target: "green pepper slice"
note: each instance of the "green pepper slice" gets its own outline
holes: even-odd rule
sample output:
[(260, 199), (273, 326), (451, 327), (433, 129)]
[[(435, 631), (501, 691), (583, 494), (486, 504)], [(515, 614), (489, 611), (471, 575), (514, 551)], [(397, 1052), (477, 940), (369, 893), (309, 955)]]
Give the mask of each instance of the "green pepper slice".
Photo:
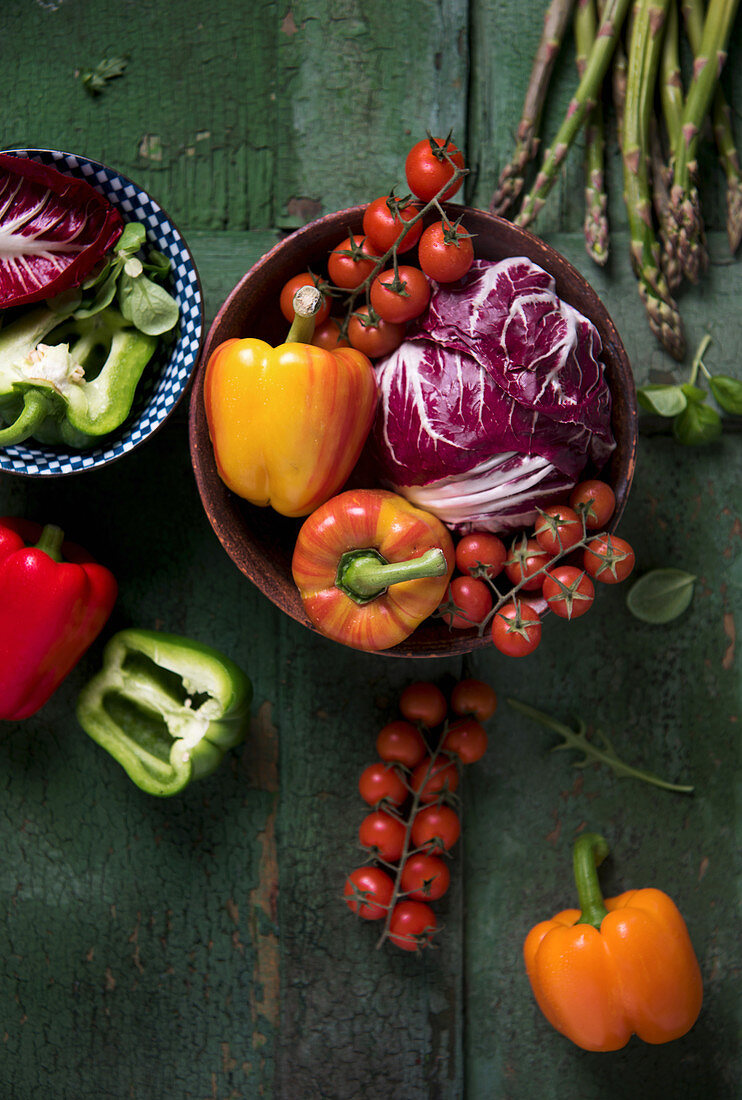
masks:
[(102, 668), (79, 693), (76, 715), (86, 733), (113, 756), (142, 791), (165, 798), (179, 793), (192, 781), (214, 772), (227, 750), (243, 741), (249, 724), (252, 684), (245, 674), (235, 663), (215, 649), (186, 637), (140, 629), (126, 629), (113, 636), (104, 648)]

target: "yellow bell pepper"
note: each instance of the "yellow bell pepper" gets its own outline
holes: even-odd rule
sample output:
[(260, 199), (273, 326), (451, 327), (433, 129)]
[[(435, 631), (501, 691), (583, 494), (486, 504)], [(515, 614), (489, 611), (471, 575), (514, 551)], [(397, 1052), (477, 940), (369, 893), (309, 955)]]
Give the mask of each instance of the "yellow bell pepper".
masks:
[(269, 506), (287, 517), (307, 516), (341, 489), (358, 460), (373, 420), (378, 394), (371, 360), (354, 348), (341, 348), (331, 351), (310, 344), (314, 323), (313, 314), (322, 298), (314, 287), (305, 287), (294, 300), (296, 318), (286, 342), (274, 348), (260, 338), (230, 339), (218, 346), (210, 357), (205, 374), (205, 408), (219, 476), (234, 493), (256, 505)]

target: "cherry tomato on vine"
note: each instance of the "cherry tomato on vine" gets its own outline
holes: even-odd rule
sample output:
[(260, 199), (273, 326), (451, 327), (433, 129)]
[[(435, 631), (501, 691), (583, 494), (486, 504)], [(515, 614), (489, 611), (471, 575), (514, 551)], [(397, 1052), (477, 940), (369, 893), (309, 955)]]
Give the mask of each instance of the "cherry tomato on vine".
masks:
[(433, 682), (419, 681), (408, 685), (402, 692), (399, 702), (399, 709), (404, 718), (411, 722), (418, 722), (430, 729), (440, 724), (445, 719), (447, 712), (447, 702), (442, 692)]
[(611, 534), (593, 537), (585, 547), (583, 558), (584, 568), (594, 579), (603, 583), (614, 584), (623, 581), (632, 572), (635, 562), (634, 550), (627, 541)]
[(591, 579), (584, 571), (570, 565), (559, 565), (552, 569), (548, 570), (543, 584), (542, 593), (552, 611), (560, 618), (574, 619), (586, 613), (594, 602), (595, 590)]
[(279, 301), (281, 311), (285, 319), (289, 322), (293, 322), (295, 315), (293, 304), (293, 299), (297, 290), (304, 286), (315, 286), (323, 292), (323, 301), (315, 316), (315, 326), (321, 325), (328, 317), (331, 309), (331, 301), (329, 295), (325, 293), (323, 281), (310, 272), (304, 272), (289, 279), (282, 288)]
[(467, 629), (482, 623), (494, 604), (492, 593), (486, 582), (470, 576), (460, 576), (451, 580), (443, 607), (451, 603), (457, 610), (444, 610), (442, 618), (452, 629)]
[(374, 810), (363, 819), (359, 828), (359, 839), (361, 846), (369, 850), (388, 863), (393, 863), (399, 860), (403, 852), (406, 832), (405, 825), (397, 818), (382, 810)]
[(423, 272), (418, 268), (408, 265), (398, 265), (396, 272), (393, 267), (384, 271), (374, 279), (370, 289), (370, 302), (372, 308), (383, 320), (394, 323), (404, 323), (421, 315), (427, 307), (430, 296), (430, 286)]
[(615, 493), (609, 484), (597, 479), (589, 479), (578, 484), (572, 491), (569, 502), (571, 507), (579, 513), (584, 511), (585, 525), (588, 530), (598, 530), (606, 525), (613, 514), (615, 509)]
[(493, 579), (501, 573), (508, 556), (508, 550), (503, 541), (497, 536), (486, 532), (471, 532), (460, 539), (455, 549), (456, 565), (460, 572), (476, 577), (485, 575)]
[[(449, 139), (428, 137), (416, 143), (406, 156), (405, 169), (408, 185), (415, 196), (423, 202), (431, 201), (453, 176), (456, 168), (464, 168), (464, 156)], [(458, 191), (464, 179), (458, 179), (439, 196), (443, 200), (448, 199)]]
[(376, 751), (383, 761), (399, 763), (411, 770), (426, 756), (427, 750), (424, 740), (417, 726), (408, 721), (402, 720), (396, 720), (383, 727), (377, 736), (376, 745)]
[(441, 746), (443, 751), (455, 754), (465, 764), (471, 764), (482, 758), (486, 752), (488, 741), (487, 733), (479, 720), (470, 716), (451, 724), (446, 733)]
[(539, 514), (535, 524), (535, 538), (539, 545), (549, 554), (553, 556), (570, 549), (580, 542), (583, 536), (583, 528), (581, 519), (575, 510), (566, 505), (553, 505), (542, 510)]
[(412, 900), (433, 901), (440, 899), (446, 892), (450, 884), (450, 871), (445, 861), (441, 857), (425, 853), (417, 853), (410, 856), (403, 865), (400, 877), (400, 887), (403, 893)]
[(389, 930), (389, 939), (399, 947), (408, 951), (415, 952), (430, 944), (437, 927), (436, 917), (431, 907), (424, 902), (413, 900), (402, 900), (395, 905), (390, 919)]
[(378, 920), (386, 917), (394, 890), (393, 880), (383, 869), (373, 866), (359, 867), (351, 873), (346, 880), (344, 891), (344, 898), (351, 911), (366, 920)]
[(543, 579), (543, 567), (547, 565), (550, 559), (548, 554), (534, 538), (523, 537), (519, 542), (515, 542), (511, 548), (509, 558), (504, 567), (506, 575), (513, 585), (520, 584), (522, 589), (528, 591), (535, 591), (540, 589)]
[(473, 678), (460, 680), (454, 687), (451, 696), (451, 709), (456, 715), (472, 716), (480, 722), (484, 721), (493, 716), (496, 711), (498, 702), (496, 693), (492, 687), (484, 682)]
[(359, 791), (363, 800), (370, 806), (376, 806), (383, 801), (399, 807), (407, 800), (409, 792), (398, 769), (383, 762), (377, 762), (367, 766), (362, 773), (359, 780)]
[(418, 793), (421, 802), (434, 802), (445, 792), (454, 793), (459, 786), (459, 776), (458, 769), (455, 763), (444, 758), (431, 762), (431, 758), (426, 758), (414, 769), (410, 782), (413, 791)]
[(339, 348), (350, 347), (349, 341), (345, 338), (341, 336), (341, 327), (340, 322), (335, 318), (329, 317), (320, 325), (315, 327), (312, 344), (330, 351)]
[(448, 283), (460, 279), (469, 271), (474, 259), (474, 249), (471, 237), (463, 227), (443, 221), (435, 223), (424, 230), (418, 245), (418, 259), (423, 272), (430, 278), (439, 283)]
[(370, 276), (376, 265), (376, 257), (368, 240), (365, 236), (352, 234), (330, 252), (327, 263), (329, 279), (333, 285), (346, 290), (354, 290)]
[(388, 322), (380, 318), (369, 317), (369, 306), (363, 305), (356, 310), (349, 320), (347, 331), (348, 339), (351, 345), (371, 358), (377, 358), (385, 355), (396, 349), (403, 341), (405, 333), (405, 325)]
[(524, 600), (512, 600), (496, 612), (492, 621), (492, 637), (495, 647), (505, 655), (516, 657), (526, 656), (537, 648), (541, 639), (541, 624), (540, 617), (534, 608)]
[[(378, 197), (368, 205), (363, 217), (363, 230), (373, 251), (378, 255), (382, 255), (392, 248), (404, 228), (404, 224), (415, 218), (420, 209), (416, 204), (403, 200), (396, 199), (393, 195)], [(417, 244), (422, 232), (422, 221), (418, 221), (405, 233), (397, 247), (397, 253), (407, 252)]]
[(416, 848), (423, 848), (428, 852), (447, 850), (453, 847), (459, 838), (461, 829), (459, 817), (451, 807), (444, 804), (435, 804), (423, 808), (416, 814), (412, 824), (411, 837), (413, 844)]

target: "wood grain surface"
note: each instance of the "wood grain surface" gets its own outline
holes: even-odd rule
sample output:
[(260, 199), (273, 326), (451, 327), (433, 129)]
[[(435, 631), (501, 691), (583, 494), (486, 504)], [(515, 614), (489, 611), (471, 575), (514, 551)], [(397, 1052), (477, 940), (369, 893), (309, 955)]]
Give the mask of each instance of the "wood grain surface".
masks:
[[(681, 449), (662, 433), (641, 434), (637, 475), (620, 531), (636, 546), (639, 572), (667, 563), (698, 575), (695, 597), (684, 617), (667, 627), (646, 626), (629, 616), (622, 588), (601, 592), (595, 611), (575, 623), (547, 622), (541, 649), (525, 662), (509, 660), (488, 649), (469, 659), (398, 660), (343, 650), (280, 614), (230, 563), (203, 514), (190, 465), (185, 407), (153, 440), (103, 471), (61, 479), (0, 478), (0, 513), (58, 523), (120, 577), (120, 599), (103, 636), (37, 717), (0, 729), (2, 916), (0, 923), (0, 1094), (12, 1098), (369, 1100), (382, 1095), (414, 1100), (622, 1100), (627, 1096), (729, 1099), (740, 1091), (738, 894), (739, 646), (742, 528), (739, 517), (740, 434), (729, 430), (713, 447)], [(5, 0), (0, 39), (2, 145), (66, 148), (113, 164), (160, 200), (192, 246), (204, 286), (209, 320), (235, 282), (288, 228), (401, 185), (405, 150), (427, 129), (456, 132), (472, 168), (467, 197), (485, 208), (512, 141), (544, 7), (542, 0), (438, 0), (211, 3), (188, 0)], [(450, 683), (465, 671), (492, 682), (501, 697), (486, 758), (466, 773), (463, 795), (464, 837), (456, 853), (439, 948), (418, 959), (391, 949), (375, 950), (376, 929), (353, 920), (340, 899), (345, 874), (360, 860), (355, 835), (364, 810), (355, 783), (405, 684), (424, 677)], [(633, 1041), (618, 1055), (587, 1055), (553, 1032), (533, 1004), (519, 953), (530, 925), (573, 902), (570, 861), (573, 838), (586, 827), (604, 832), (613, 852), (602, 879), (608, 893), (653, 884), (671, 893), (686, 918), (704, 975), (706, 1003), (691, 1034), (662, 1048)], [(171, 802), (148, 797), (76, 726), (76, 694), (99, 665), (103, 639), (125, 625), (174, 631), (219, 647), (245, 668), (256, 686), (251, 734), (216, 773)], [(607, 269), (594, 268), (582, 250), (580, 151), (571, 156), (536, 228), (590, 280), (616, 322), (639, 382), (679, 379), (683, 371), (657, 347), (648, 332), (629, 270), (615, 146), (610, 147), (615, 252)], [(721, 234), (723, 185), (712, 155), (704, 151), (703, 180), (713, 263), (707, 280), (680, 296), (691, 351), (708, 331), (712, 371), (740, 376), (742, 278)], [(508, 708), (508, 695), (607, 732), (626, 761), (695, 786), (692, 797), (661, 792), (593, 766), (576, 771), (574, 753), (550, 753), (555, 739)], [(77, 77), (105, 57), (125, 55), (127, 71), (94, 100)], [(572, 88), (574, 60), (569, 43), (557, 68), (545, 126), (552, 133)], [(733, 104), (742, 103), (739, 26), (725, 84)]]

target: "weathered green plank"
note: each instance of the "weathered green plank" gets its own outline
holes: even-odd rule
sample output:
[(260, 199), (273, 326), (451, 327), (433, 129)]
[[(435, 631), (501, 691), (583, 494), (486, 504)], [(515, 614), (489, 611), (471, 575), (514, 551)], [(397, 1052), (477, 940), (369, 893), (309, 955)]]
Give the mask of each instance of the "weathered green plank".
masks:
[(359, 0), (327, 0), (319, 5), (300, 0), (289, 7), (278, 46), (281, 95), (279, 107), (280, 133), (276, 186), (278, 225), (293, 227), (304, 223), (312, 215), (339, 209), (387, 193), (395, 184), (405, 194), (404, 158), (410, 145), (424, 136), (426, 128), (447, 134), (452, 128), (463, 143), (465, 137), (468, 72), (467, 4), (460, 0), (417, 0), (393, 6)]
[[(734, 637), (740, 610), (738, 571), (742, 553), (739, 519), (739, 435), (732, 433), (710, 448), (680, 448), (668, 437), (642, 436), (636, 480), (620, 532), (636, 546), (637, 573), (669, 563), (699, 576), (692, 606), (678, 622), (657, 628), (636, 622), (624, 607), (626, 585), (599, 591), (594, 611), (573, 624), (548, 623), (540, 651), (521, 665), (488, 652), (475, 658), (474, 669), (497, 685), (501, 695), (524, 699), (568, 722), (576, 716), (606, 731), (626, 761), (697, 789), (692, 797), (666, 793), (627, 779), (618, 780), (605, 767), (573, 770), (578, 754), (548, 752), (558, 739), (501, 704), (490, 755), (472, 775), (473, 798), (468, 817), (465, 879), (467, 922), (467, 1096), (531, 1100), (534, 1080), (548, 1100), (578, 1096), (598, 1100), (619, 1074), (625, 1094), (731, 1097), (740, 1073), (739, 1010), (732, 971), (739, 957), (734, 911), (738, 874), (735, 776), (739, 773), (740, 660)], [(530, 926), (573, 903), (570, 848), (577, 833), (585, 828), (604, 832), (613, 851), (602, 878), (608, 895), (651, 884), (671, 894), (686, 917), (704, 975), (706, 1006), (692, 1034), (666, 1047), (652, 1048), (635, 1041), (615, 1056), (585, 1054), (554, 1033), (541, 1017), (531, 995), (519, 952)], [(691, 332), (713, 331), (713, 370), (740, 375), (734, 348), (741, 332), (734, 305), (741, 291), (739, 267), (713, 270), (707, 293), (692, 292), (684, 303)], [(640, 381), (662, 376), (668, 364), (658, 360), (627, 275), (616, 274), (596, 284), (623, 333)], [(579, 238), (560, 235), (551, 241), (584, 270)]]

